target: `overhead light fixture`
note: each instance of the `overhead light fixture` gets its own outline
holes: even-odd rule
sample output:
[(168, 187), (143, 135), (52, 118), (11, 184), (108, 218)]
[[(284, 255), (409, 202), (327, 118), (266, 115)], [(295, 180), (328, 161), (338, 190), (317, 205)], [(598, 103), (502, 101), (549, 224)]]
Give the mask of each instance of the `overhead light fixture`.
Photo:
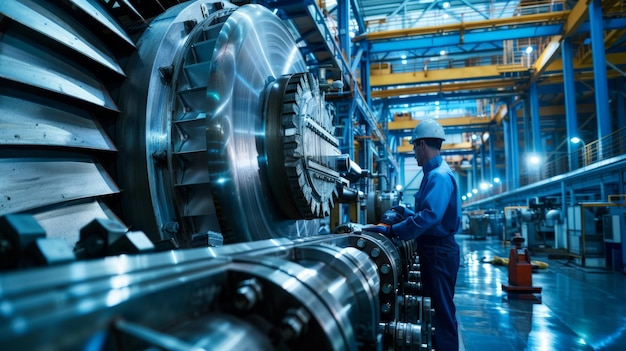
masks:
[(532, 155), (532, 154), (528, 156), (528, 163), (532, 166), (536, 166), (540, 164), (541, 162), (541, 160), (539, 156), (537, 155)]
[(401, 60), (402, 58), (403, 60), (407, 58), (406, 54), (402, 54), (401, 56)]
[(572, 143), (577, 144), (582, 142), (584, 145), (584, 142), (578, 137), (572, 137), (570, 140)]
[(407, 64), (407, 61), (408, 60), (404, 59), (400, 62), (402, 62), (402, 64)]
[(525, 51), (527, 53), (525, 54), (529, 54), (532, 53), (533, 49), (533, 47), (532, 46), (528, 46)]
[(448, 1), (444, 1), (446, 2), (443, 2), (442, 6), (445, 10), (446, 9), (450, 7), (450, 3)]
[(441, 50), (440, 53), (441, 56), (445, 56), (446, 55), (446, 51), (445, 50)]

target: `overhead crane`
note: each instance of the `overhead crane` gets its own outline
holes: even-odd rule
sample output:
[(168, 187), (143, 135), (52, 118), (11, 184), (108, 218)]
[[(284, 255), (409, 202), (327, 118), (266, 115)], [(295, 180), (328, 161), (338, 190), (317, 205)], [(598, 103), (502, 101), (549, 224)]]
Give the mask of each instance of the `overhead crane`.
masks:
[[(401, 112), (403, 104), (410, 106), (403, 111), (411, 110), (411, 104), (426, 104), (433, 101), (492, 98), (496, 97), (505, 99), (503, 104), (511, 104), (510, 111), (519, 117), (515, 123), (524, 126), (516, 131), (537, 136), (528, 140), (515, 138), (513, 148), (523, 144), (528, 151), (534, 149), (541, 130), (528, 131), (530, 126), (538, 127), (539, 122), (535, 121), (529, 124), (530, 115), (514, 102), (513, 97), (520, 96), (524, 99), (542, 99), (543, 103), (531, 106), (530, 114), (540, 116), (542, 121), (553, 116), (552, 120), (565, 115), (565, 107), (555, 108), (544, 103), (562, 100), (564, 94), (558, 94), (559, 89), (549, 88), (553, 84), (563, 84), (563, 65), (559, 56), (559, 46), (554, 44), (560, 39), (590, 32), (591, 28), (587, 21), (590, 1), (579, 1), (572, 10), (557, 11), (541, 14), (523, 15), (502, 19), (490, 19), (437, 26), (388, 30), (364, 34), (353, 38), (356, 45), (366, 42), (369, 46), (368, 54), (383, 56), (382, 60), (371, 64), (369, 82), (372, 89), (371, 96), (390, 110)], [(428, 66), (425, 58), (416, 58), (417, 63), (402, 65), (397, 57), (398, 49), (423, 52), (436, 51), (440, 48), (454, 47), (470, 51), (484, 42), (497, 42), (533, 38), (534, 55), (539, 54), (535, 60), (502, 65), (491, 64), (482, 57), (474, 62), (477, 66), (471, 67), (464, 61), (456, 60), (458, 54), (451, 51), (441, 61), (450, 65)], [(620, 45), (618, 39), (626, 25), (626, 19), (620, 11), (616, 12), (616, 2), (602, 2), (602, 9), (605, 14), (601, 21), (605, 32), (605, 45)], [(579, 54), (572, 64), (576, 81), (591, 82), (593, 65), (583, 60), (586, 56)], [(618, 78), (626, 61), (620, 50), (606, 53), (605, 58), (611, 69), (607, 74), (608, 79)], [(385, 123), (389, 134), (399, 136), (411, 127), (404, 121), (390, 121)], [(552, 128), (555, 132), (564, 133), (565, 124), (541, 123), (545, 127)], [(585, 99), (578, 112), (583, 114), (594, 113)], [(411, 153), (411, 145), (401, 144), (397, 146), (397, 153)], [(460, 154), (466, 150), (466, 146), (457, 144), (448, 146)], [(529, 92), (529, 85), (536, 81), (537, 85)], [(593, 82), (582, 88), (593, 90)], [(583, 95), (584, 99), (593, 98), (593, 93)], [(547, 42), (542, 42), (537, 38), (547, 38)], [(476, 128), (485, 128), (478, 122)]]

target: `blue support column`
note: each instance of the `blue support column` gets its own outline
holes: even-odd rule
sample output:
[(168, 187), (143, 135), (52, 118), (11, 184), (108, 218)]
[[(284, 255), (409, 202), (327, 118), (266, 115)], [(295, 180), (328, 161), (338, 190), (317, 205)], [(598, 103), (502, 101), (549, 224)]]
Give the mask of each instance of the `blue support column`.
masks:
[(495, 128), (491, 127), (493, 128), (490, 128), (489, 139), (489, 148), (490, 170), (489, 174), (490, 178), (490, 182), (494, 182), (493, 181), (496, 176), (496, 165), (495, 144)]
[(478, 184), (483, 183), (485, 180), (485, 168), (486, 163), (485, 152), (485, 146), (483, 138), (481, 134), (481, 140), (479, 148), (480, 152), (481, 161), (480, 166), (480, 179)]
[(399, 165), (400, 169), (398, 170), (399, 178), (399, 183), (403, 188), (403, 193), (406, 186), (405, 167), (405, 161), (406, 157), (400, 157), (399, 160)]
[(529, 91), (523, 102), (523, 121), (522, 119), (523, 130), (524, 154), (528, 154), (533, 152), (533, 141), (531, 121), (532, 112), (531, 114), (530, 95)]
[(477, 187), (477, 183), (476, 179), (478, 178), (477, 169), (476, 153), (474, 151), (474, 155), (472, 159), (472, 181), (470, 185), (471, 187), (471, 189), (469, 189), (469, 192), (472, 192), (474, 188), (475, 190)]
[(562, 43), (562, 47), (561, 51), (562, 55), (564, 87), (566, 117), (567, 147), (569, 157), (569, 171), (579, 168), (578, 159), (574, 153), (575, 149), (573, 143), (569, 141), (573, 137), (579, 137), (578, 132), (578, 127), (575, 85), (573, 63), (573, 55), (571, 42), (571, 38), (565, 38)]
[(350, 0), (350, 4), (352, 8), (354, 17), (358, 26), (358, 34), (364, 33), (366, 31), (366, 27), (365, 22), (359, 10), (357, 4), (355, 0)]
[(349, 35), (350, 2), (348, 1), (337, 1), (338, 34), (341, 48), (345, 55), (348, 65), (350, 68), (351, 48), (351, 39)]
[[(599, 139), (611, 133), (611, 128), (609, 112), (609, 98), (607, 81), (606, 64), (602, 15), (601, 4), (601, 0), (592, 0), (589, 4), (589, 13), (590, 31), (592, 52), (594, 76), (594, 81), (596, 104), (596, 108), (598, 131), (598, 139)], [(598, 156), (601, 158), (603, 154), (601, 142), (598, 151)]]
[(512, 186), (507, 189), (511, 190), (519, 188), (519, 177), (520, 173), (519, 162), (519, 150), (518, 131), (517, 112), (517, 108), (513, 108), (510, 114), (510, 126), (511, 132), (510, 131), (511, 140), (511, 154), (512, 158), (511, 163), (511, 170), (512, 174), (511, 185)]
[[(502, 120), (503, 132), (504, 143), (505, 171), (505, 176), (504, 180), (505, 184), (505, 189), (511, 189), (512, 179), (512, 171), (511, 162), (512, 158), (511, 153), (512, 145), (510, 135), (510, 124), (508, 120)], [(509, 108), (509, 120), (510, 118), (511, 111)]]
[(616, 81), (617, 90), (616, 99), (616, 105), (618, 125), (618, 129), (626, 127), (626, 79), (623, 77), (619, 77)]
[(371, 89), (370, 85), (371, 65), (369, 52), (366, 49), (361, 62), (361, 85), (363, 90), (367, 105), (371, 108), (371, 95), (370, 93)]
[(355, 160), (354, 149), (354, 143), (352, 142), (354, 139), (354, 133), (352, 125), (352, 119), (350, 115), (349, 117), (345, 118), (343, 122), (344, 122), (343, 145), (342, 152), (347, 152), (351, 160)]
[(537, 89), (537, 84), (535, 80), (530, 86), (529, 93), (529, 100), (531, 117), (532, 135), (532, 150), (536, 155), (543, 154), (542, 142), (541, 135), (539, 105), (539, 99)]

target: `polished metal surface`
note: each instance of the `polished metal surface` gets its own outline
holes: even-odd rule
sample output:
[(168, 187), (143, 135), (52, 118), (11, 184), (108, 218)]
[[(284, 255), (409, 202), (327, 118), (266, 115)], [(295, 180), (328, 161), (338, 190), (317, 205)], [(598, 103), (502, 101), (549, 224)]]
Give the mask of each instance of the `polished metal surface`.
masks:
[[(128, 76), (121, 88), (119, 103), (123, 112), (117, 122), (116, 144), (121, 151), (118, 160), (118, 181), (121, 187), (129, 190), (122, 194), (121, 204), (126, 220), (149, 234), (152, 240), (174, 237), (178, 239), (183, 247), (190, 246), (191, 234), (209, 230), (221, 232), (212, 198), (212, 191), (208, 180), (206, 154), (206, 139), (203, 126), (206, 113), (191, 109), (197, 105), (190, 102), (192, 94), (205, 109), (208, 79), (198, 86), (186, 86), (186, 97), (177, 91), (177, 85), (182, 85), (185, 72), (185, 56), (203, 37), (205, 28), (221, 24), (234, 5), (227, 5), (226, 10), (218, 11), (203, 2), (185, 2), (170, 9), (150, 22), (137, 45), (137, 51), (130, 57), (127, 66)], [(185, 184), (179, 171), (182, 167), (188, 174), (193, 170), (203, 171), (203, 176), (196, 176), (191, 184)], [(192, 154), (196, 158), (176, 156), (181, 150), (180, 143), (197, 147)], [(213, 48), (199, 46), (197, 57), (212, 57)], [(178, 120), (191, 120), (201, 132), (194, 134)], [(200, 224), (187, 223), (183, 218), (190, 218), (189, 222), (196, 221)], [(175, 72), (180, 77), (174, 81)], [(219, 30), (211, 35), (219, 34)]]
[[(288, 172), (275, 166), (296, 163), (282, 153), (277, 161), (266, 152), (278, 136), (290, 135), (284, 128), (274, 129), (267, 126), (284, 120), (285, 116), (265, 113), (266, 105), (283, 102), (283, 95), (270, 97), (267, 93), (275, 80), (285, 75), (307, 71), (299, 50), (281, 21), (265, 7), (249, 5), (240, 8), (211, 11), (195, 3), (180, 5), (154, 20), (138, 46), (138, 52), (128, 66), (130, 73), (122, 91), (119, 148), (128, 151), (122, 155), (122, 163), (134, 167), (122, 167), (121, 186), (135, 190), (124, 199), (125, 212), (133, 222), (165, 237), (176, 235), (184, 244), (192, 234), (213, 231), (222, 232), (226, 243), (242, 242), (281, 237), (297, 238), (317, 234), (320, 222), (301, 220), (312, 218), (306, 214), (287, 215), (281, 205), (290, 197), (322, 198), (309, 204), (314, 218), (327, 215), (336, 192), (337, 172), (331, 169), (333, 176), (305, 175), (297, 169), (296, 187), (277, 190), (268, 187), (272, 180)], [(329, 165), (339, 153), (336, 142), (331, 149), (319, 147), (320, 141), (334, 139), (330, 133), (332, 118), (322, 112), (317, 84), (302, 85), (302, 96), (297, 96), (301, 112), (294, 120), (304, 119), (305, 131), (320, 124), (296, 149), (310, 168), (321, 158)], [(329, 179), (325, 188), (308, 185), (309, 178)], [(175, 222), (180, 232), (172, 233), (164, 229)], [(149, 101), (146, 106), (134, 103), (139, 99)], [(137, 140), (145, 140), (146, 144), (133, 147)], [(313, 118), (315, 113), (324, 117), (318, 121)], [(136, 173), (145, 173), (147, 177), (137, 177)], [(148, 201), (152, 202), (151, 208), (143, 205)], [(146, 88), (137, 92), (137, 86)]]
[[(257, 341), (259, 349), (264, 349), (272, 333), (264, 328), (274, 325), (278, 329), (294, 327), (293, 313), (304, 316), (302, 322), (307, 334), (282, 336), (288, 349), (311, 350), (356, 350), (358, 343), (354, 328), (369, 326), (371, 335), (360, 335), (360, 340), (373, 345), (377, 339), (377, 305), (374, 293), (378, 290), (377, 279), (369, 276), (375, 272), (374, 263), (356, 249), (335, 247), (332, 243), (343, 238), (324, 236), (301, 242), (292, 242), (284, 238), (279, 245), (274, 239), (254, 243), (255, 248), (242, 244), (230, 245), (226, 251), (215, 248), (183, 250), (132, 256), (124, 255), (48, 268), (8, 273), (0, 275), (0, 298), (2, 305), (0, 312), (0, 345), (3, 349), (19, 345), (25, 349), (37, 350), (47, 347), (63, 349), (105, 341), (100, 334), (110, 327), (122, 337), (124, 349), (135, 349), (145, 343), (156, 346), (171, 345), (203, 345), (211, 350), (238, 349), (242, 344), (233, 345), (209, 327), (220, 321), (235, 328), (227, 334), (237, 339), (253, 328), (250, 337)], [(258, 296), (244, 309), (235, 301), (238, 283), (254, 278), (260, 282)], [(72, 330), (71, 338), (58, 338), (58, 329)], [(311, 246), (311, 242), (326, 242), (325, 246)], [(272, 253), (292, 252), (282, 258)], [(180, 321), (178, 327), (172, 328), (172, 321)], [(115, 319), (124, 322), (111, 324)], [(296, 258), (295, 263), (285, 258)], [(275, 349), (277, 340), (271, 340)]]
[[(0, 278), (0, 349), (47, 350), (51, 349), (188, 350), (380, 350), (385, 337), (380, 329), (381, 318), (387, 327), (403, 326), (400, 339), (392, 335), (389, 344), (413, 335), (419, 326), (393, 320), (399, 317), (397, 302), (414, 249), (375, 234), (319, 235), (320, 218), (328, 216), (339, 186), (349, 186), (340, 173), (356, 170), (339, 152), (332, 125), (334, 116), (286, 26), (273, 12), (259, 5), (241, 6), (217, 1), (153, 2), (157, 9), (150, 17), (141, 15), (150, 5), (127, 0), (108, 7), (98, 0), (20, 0), (0, 2), (0, 81), (0, 115), (0, 214), (31, 214), (50, 238), (63, 238), (71, 248), (76, 242), (82, 227), (100, 217), (120, 223), (114, 237), (130, 239), (125, 230), (149, 239), (188, 247), (193, 234), (222, 233), (227, 246), (191, 249), (117, 256), (1, 273)], [(39, 248), (16, 240), (12, 228), (0, 234), (0, 250), (29, 258)], [(79, 236), (94, 236), (93, 243), (111, 240), (107, 227), (91, 226)]]
[[(265, 114), (270, 84), (282, 75), (308, 71), (290, 32), (272, 12), (260, 6), (243, 6), (233, 15), (234, 4), (202, 1), (185, 1), (150, 21), (150, 25), (129, 22), (134, 39), (125, 32), (114, 12), (97, 1), (44, 2), (38, 0), (21, 0), (0, 3), (4, 31), (0, 39), (0, 77), (11, 84), (0, 86), (0, 142), (4, 146), (0, 206), (0, 214), (28, 211), (39, 218), (47, 232), (63, 236), (71, 246), (76, 242), (79, 229), (90, 219), (107, 217), (144, 232), (154, 241), (173, 238), (187, 248), (192, 234), (210, 231), (222, 232), (227, 243), (284, 237), (295, 238), (318, 234), (320, 221), (302, 219), (326, 216), (333, 202), (338, 173), (330, 167), (338, 149), (320, 147), (320, 141), (332, 141), (332, 117), (326, 111), (313, 81), (294, 105), (300, 108), (305, 127), (314, 137), (304, 136), (306, 165), (315, 170), (306, 174), (304, 185), (295, 187), (296, 196), (309, 199), (311, 215), (287, 215), (280, 205), (294, 194), (270, 190), (268, 179), (276, 178), (276, 170), (267, 162), (267, 118), (282, 118)], [(323, 187), (309, 186), (322, 179)], [(316, 121), (314, 113), (325, 116)]]
[(291, 194), (272, 194), (267, 184), (271, 173), (267, 168), (267, 156), (264, 152), (267, 121), (263, 120), (264, 94), (268, 85), (279, 77), (291, 73), (306, 72), (306, 66), (297, 46), (284, 26), (269, 10), (260, 6), (249, 5), (241, 8), (232, 14), (222, 29), (215, 43), (215, 53), (210, 63), (209, 80), (214, 83), (208, 89), (207, 96), (214, 99), (207, 101), (207, 132), (210, 178), (214, 195), (223, 216), (230, 219), (226, 225), (229, 239), (236, 242), (277, 237), (296, 238), (318, 232), (318, 222), (289, 219), (280, 212), (276, 202)]
[[(116, 85), (124, 76), (120, 69), (119, 58), (110, 48), (115, 47), (117, 52), (132, 48), (127, 35), (120, 35), (119, 26), (97, 1), (75, 1), (77, 8), (65, 2), (17, 0), (0, 2), (2, 29), (0, 40), (0, 142), (2, 148), (0, 155), (0, 215), (27, 212), (33, 214), (51, 237), (63, 237), (71, 246), (77, 241), (79, 229), (94, 218), (118, 219), (107, 202), (122, 192), (115, 180), (115, 175), (105, 165), (107, 159), (119, 152), (105, 126), (119, 109), (108, 88)], [(93, 21), (100, 23), (98, 36), (87, 24)]]
[(331, 294), (338, 300), (341, 306), (353, 306), (350, 310), (350, 317), (358, 339), (368, 343), (376, 343), (378, 332), (377, 324), (380, 318), (378, 295), (380, 287), (380, 281), (375, 264), (370, 260), (366, 254), (352, 247), (343, 248), (326, 245), (308, 246), (296, 249), (294, 253), (296, 262), (315, 271), (319, 274), (328, 276), (329, 283), (326, 287)]

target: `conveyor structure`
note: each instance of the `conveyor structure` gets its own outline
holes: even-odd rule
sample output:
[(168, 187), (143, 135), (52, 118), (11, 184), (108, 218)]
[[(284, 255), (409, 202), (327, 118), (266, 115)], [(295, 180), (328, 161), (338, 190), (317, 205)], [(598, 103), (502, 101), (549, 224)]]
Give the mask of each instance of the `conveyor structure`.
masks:
[(334, 112), (283, 22), (266, 7), (200, 0), (179, 3), (171, 1), (19, 0), (0, 2), (0, 270), (0, 348), (36, 350), (94, 349), (115, 350), (432, 350), (432, 309), (428, 298), (420, 296), (419, 262), (414, 242), (396, 242), (374, 233), (321, 234), (322, 221), (344, 194), (358, 194), (348, 179), (358, 179), (360, 168), (346, 155), (341, 154), (333, 131)]

